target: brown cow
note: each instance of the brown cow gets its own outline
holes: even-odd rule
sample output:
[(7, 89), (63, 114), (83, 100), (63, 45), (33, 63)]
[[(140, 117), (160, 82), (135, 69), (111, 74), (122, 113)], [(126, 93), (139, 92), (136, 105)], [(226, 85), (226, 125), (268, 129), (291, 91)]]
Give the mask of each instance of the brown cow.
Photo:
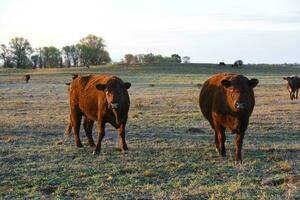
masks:
[(27, 75), (24, 75), (24, 79), (26, 82), (27, 84), (29, 82), (30, 78), (31, 78), (29, 74), (25, 74)]
[(242, 75), (227, 73), (219, 73), (209, 78), (204, 84), (200, 93), (199, 100), (200, 109), (204, 116), (209, 122), (215, 134), (215, 144), (217, 152), (224, 157), (226, 156), (225, 143), (226, 139), (225, 134), (225, 129), (229, 130), (234, 134), (236, 134), (235, 139), (235, 161), (238, 162), (238, 161), (242, 162), (242, 157), (241, 152), (244, 135), (248, 125), (249, 119), (255, 104), (255, 99), (253, 89), (258, 83), (258, 79), (249, 79)]
[(291, 100), (296, 99), (298, 99), (298, 91), (300, 87), (300, 78), (297, 76), (292, 76), (288, 77), (283, 77), (283, 79), (287, 81), (287, 88), (290, 94), (290, 98)]
[(70, 88), (70, 103), (71, 119), (76, 145), (78, 147), (83, 147), (79, 137), (80, 124), (82, 116), (83, 116), (92, 121), (97, 121), (98, 129), (98, 138), (95, 150), (94, 150), (93, 154), (99, 154), (101, 147), (101, 142), (105, 134), (105, 124), (108, 122), (118, 129), (119, 137), (119, 146), (123, 152), (128, 149), (125, 139), (125, 128), (127, 121), (130, 104), (129, 96), (127, 90), (132, 85), (129, 83), (124, 83), (119, 77), (108, 75), (91, 75), (89, 76), (78, 77), (72, 81), (72, 85)]
[[(95, 146), (95, 144), (93, 140), (92, 133), (93, 126), (94, 122), (93, 120), (89, 120), (88, 118), (84, 116), (83, 126), (87, 137), (88, 138), (88, 142), (90, 146)], [(72, 131), (72, 126), (71, 115), (69, 115), (69, 121), (67, 126), (65, 130), (65, 138), (66, 140), (70, 137), (71, 129)], [(74, 74), (72, 78), (72, 81), (65, 84), (68, 86), (68, 91), (70, 97), (70, 89), (72, 86), (72, 82), (79, 76), (76, 74)]]

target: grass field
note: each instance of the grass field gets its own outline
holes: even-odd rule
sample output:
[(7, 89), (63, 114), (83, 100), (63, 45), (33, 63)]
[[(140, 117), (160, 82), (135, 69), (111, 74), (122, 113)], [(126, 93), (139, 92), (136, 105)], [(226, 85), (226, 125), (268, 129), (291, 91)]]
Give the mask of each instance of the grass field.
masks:
[[(0, 69), (0, 199), (123, 199), (300, 199), (300, 180), (296, 180), (300, 173), (300, 100), (290, 101), (282, 76), (300, 74), (300, 68), (294, 67), (246, 66), (236, 69), (208, 64), (189, 64), (168, 66), (105, 66), (86, 68), (27, 70)], [(93, 149), (86, 144), (81, 148), (75, 148), (73, 137), (64, 143), (64, 131), (68, 121), (68, 97), (65, 82), (70, 81), (73, 73), (81, 74), (108, 73), (119, 76), (125, 81), (131, 82), (132, 86), (129, 90), (131, 105), (126, 137), (129, 150), (125, 155), (117, 150), (117, 132), (109, 124), (102, 145), (102, 150), (99, 156), (92, 156)], [(199, 89), (196, 84), (203, 83), (210, 75), (224, 71), (234, 71), (250, 78), (257, 77), (261, 83), (255, 88), (256, 103), (244, 141), (242, 165), (233, 165), (233, 136), (227, 132), (227, 159), (220, 158), (215, 151), (213, 137), (209, 125), (200, 112), (198, 104)], [(25, 73), (31, 73), (31, 79), (27, 85), (22, 78)], [(199, 128), (199, 132), (188, 132), (189, 128)], [(81, 139), (86, 142), (85, 133), (81, 129)], [(94, 137), (96, 137), (96, 127), (94, 127)]]

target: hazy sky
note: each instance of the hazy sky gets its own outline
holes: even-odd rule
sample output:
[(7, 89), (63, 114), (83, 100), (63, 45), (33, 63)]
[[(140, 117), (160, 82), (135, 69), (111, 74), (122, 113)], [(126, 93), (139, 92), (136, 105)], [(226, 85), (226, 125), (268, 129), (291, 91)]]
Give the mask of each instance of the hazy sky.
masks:
[(60, 48), (65, 45), (76, 44), (81, 38), (91, 34), (103, 37), (106, 42), (107, 48), (113, 60), (118, 61), (127, 53), (151, 53), (167, 56), (176, 53), (182, 56), (190, 56), (192, 62), (215, 62), (224, 61), (228, 63), (240, 58), (246, 63), (269, 63), (300, 62), (300, 0), (183, 0), (69, 0), (0, 0), (0, 44), (8, 44), (12, 37), (19, 36), (27, 38), (33, 47), (52, 45)]

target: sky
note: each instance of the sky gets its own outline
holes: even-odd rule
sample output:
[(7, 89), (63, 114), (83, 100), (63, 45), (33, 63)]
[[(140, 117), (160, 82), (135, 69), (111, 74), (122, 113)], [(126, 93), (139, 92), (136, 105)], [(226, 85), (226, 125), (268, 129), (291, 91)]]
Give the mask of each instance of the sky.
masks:
[(0, 0), (0, 44), (8, 44), (13, 37), (25, 37), (34, 48), (53, 45), (59, 48), (66, 45), (76, 44), (82, 38), (90, 34), (101, 36), (104, 40), (113, 61), (119, 61), (126, 53), (139, 54), (153, 53), (167, 56), (176, 53), (182, 56), (191, 56), (191, 62), (200, 63), (217, 63), (222, 61), (229, 63), (241, 58), (245, 63), (300, 63), (300, 0), (183, 0), (74, 0)]

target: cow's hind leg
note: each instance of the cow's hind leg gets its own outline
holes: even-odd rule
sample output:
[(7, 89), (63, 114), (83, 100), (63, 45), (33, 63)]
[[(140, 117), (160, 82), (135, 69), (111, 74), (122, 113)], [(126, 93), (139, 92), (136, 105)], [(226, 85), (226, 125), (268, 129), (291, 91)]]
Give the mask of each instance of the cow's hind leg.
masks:
[(244, 134), (243, 132), (241, 133), (237, 133), (235, 137), (235, 162), (241, 162), (242, 164), (242, 156), (241, 152), (243, 143)]
[(84, 128), (88, 141), (88, 142), (91, 147), (95, 146), (94, 139), (93, 141), (92, 131), (94, 122), (93, 120), (89, 120), (86, 116), (84, 119), (84, 125), (83, 123)]

